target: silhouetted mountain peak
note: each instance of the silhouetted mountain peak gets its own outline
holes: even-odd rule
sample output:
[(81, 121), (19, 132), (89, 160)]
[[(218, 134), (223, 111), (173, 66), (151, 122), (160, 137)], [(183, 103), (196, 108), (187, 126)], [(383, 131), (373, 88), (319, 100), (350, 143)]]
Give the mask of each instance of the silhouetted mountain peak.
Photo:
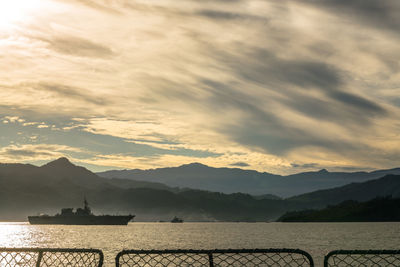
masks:
[(317, 172), (319, 173), (327, 173), (329, 172), (325, 169), (322, 169)]
[(40, 167), (41, 169), (45, 170), (54, 171), (58, 172), (58, 175), (65, 176), (75, 176), (73, 175), (85, 176), (89, 175), (90, 176), (96, 176), (95, 174), (83, 167), (75, 165), (69, 161), (66, 157), (62, 157), (58, 159), (50, 162)]
[(70, 162), (66, 157), (62, 157), (58, 159), (50, 162), (42, 166), (43, 167), (63, 167), (61, 168), (70, 167), (75, 167), (75, 165)]
[(72, 164), (69, 160), (68, 158), (64, 157), (60, 157), (60, 158), (52, 162), (57, 162), (65, 164)]
[(52, 179), (70, 179), (76, 181), (81, 181), (78, 183), (82, 184), (85, 183), (85, 185), (90, 186), (95, 184), (92, 183), (97, 183), (98, 176), (87, 169), (83, 167), (71, 163), (66, 157), (62, 157), (58, 159), (50, 162), (40, 167), (40, 170)]

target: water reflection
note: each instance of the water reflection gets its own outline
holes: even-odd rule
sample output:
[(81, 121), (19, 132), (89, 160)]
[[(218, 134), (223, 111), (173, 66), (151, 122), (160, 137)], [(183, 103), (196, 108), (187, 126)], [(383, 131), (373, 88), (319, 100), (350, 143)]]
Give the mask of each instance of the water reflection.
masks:
[(305, 250), (311, 254), (318, 265), (322, 264), (323, 256), (331, 250), (340, 249), (397, 249), (400, 232), (400, 223), (283, 223), (185, 223), (181, 224), (163, 223), (141, 223), (135, 222), (125, 226), (74, 226), (52, 225), (30, 225), (26, 223), (0, 223), (0, 247), (43, 247), (84, 248), (97, 248), (103, 250), (105, 257), (105, 266), (114, 266), (114, 259), (117, 253), (123, 249), (184, 249), (245, 248), (297, 248)]
[(33, 227), (27, 223), (8, 223), (0, 222), (0, 246), (5, 247), (28, 247), (37, 242), (32, 240), (32, 236), (37, 236), (31, 232)]

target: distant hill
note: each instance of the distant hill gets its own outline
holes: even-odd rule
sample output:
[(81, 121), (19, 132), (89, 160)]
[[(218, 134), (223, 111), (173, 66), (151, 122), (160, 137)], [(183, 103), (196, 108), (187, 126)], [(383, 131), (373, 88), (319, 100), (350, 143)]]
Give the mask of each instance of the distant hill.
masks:
[(138, 219), (147, 220), (169, 220), (176, 215), (182, 217), (186, 220), (262, 221), (269, 220), (282, 214), (285, 204), (281, 201), (265, 199), (258, 200), (247, 194), (228, 194), (216, 193), (198, 190), (179, 190), (157, 183), (143, 182), (121, 179), (110, 179), (102, 178), (82, 167), (76, 166), (65, 158), (61, 158), (40, 167), (24, 164), (0, 164), (0, 220), (25, 220), (28, 215), (43, 213), (54, 214), (64, 207), (78, 207), (82, 205), (83, 196), (87, 197), (95, 213), (135, 213)]
[(47, 186), (51, 186), (58, 183), (67, 181), (73, 184), (85, 187), (90, 187), (91, 189), (99, 187), (100, 188), (111, 185), (122, 188), (154, 188), (174, 191), (176, 190), (163, 184), (143, 181), (139, 181), (120, 179), (108, 179), (102, 178), (83, 167), (77, 166), (73, 164), (66, 158), (60, 158), (39, 167), (28, 164), (0, 164), (0, 182), (4, 183), (9, 182), (7, 186), (12, 185), (19, 187), (33, 186), (38, 184), (42, 184)]
[(263, 195), (270, 194), (277, 195), (281, 197), (288, 197), (318, 190), (341, 186), (354, 182), (362, 182), (382, 177), (387, 174), (400, 174), (400, 168), (367, 172), (329, 172), (325, 169), (314, 172), (307, 172), (284, 176), (267, 173), (263, 173), (252, 170), (245, 170), (237, 168), (214, 168), (198, 163), (193, 163), (178, 167), (143, 170), (136, 169), (132, 170), (117, 170), (97, 173), (100, 177), (113, 178), (132, 179), (138, 181), (157, 182), (173, 187), (191, 188), (228, 193), (240, 192), (255, 195)]
[(321, 190), (293, 197), (287, 199), (287, 201), (295, 203), (304, 207), (313, 208), (319, 208), (327, 206), (327, 205), (336, 204), (346, 200), (366, 201), (378, 197), (392, 196), (394, 198), (400, 198), (400, 175), (386, 175), (385, 177), (361, 183), (354, 183), (339, 187), (325, 190)]
[(400, 221), (400, 198), (393, 199), (388, 197), (386, 198), (378, 198), (365, 202), (360, 202), (349, 200), (343, 202), (337, 205), (327, 207), (321, 210), (307, 210), (303, 211), (289, 212), (280, 217), (277, 221), (286, 222), (383, 222)]

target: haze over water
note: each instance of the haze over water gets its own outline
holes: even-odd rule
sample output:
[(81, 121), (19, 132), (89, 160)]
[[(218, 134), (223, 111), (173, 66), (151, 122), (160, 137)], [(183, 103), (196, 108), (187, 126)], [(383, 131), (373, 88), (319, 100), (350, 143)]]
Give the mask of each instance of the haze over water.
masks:
[(329, 251), (337, 249), (399, 249), (400, 223), (185, 223), (181, 224), (161, 223), (143, 223), (135, 222), (125, 226), (52, 226), (30, 225), (26, 223), (0, 223), (0, 247), (59, 247), (82, 248), (97, 248), (102, 250), (105, 256), (105, 266), (114, 266), (114, 259), (117, 253), (123, 249), (220, 249), (233, 248), (237, 249), (246, 248), (296, 248), (304, 250), (311, 254), (315, 262), (315, 266), (322, 266), (323, 258)]

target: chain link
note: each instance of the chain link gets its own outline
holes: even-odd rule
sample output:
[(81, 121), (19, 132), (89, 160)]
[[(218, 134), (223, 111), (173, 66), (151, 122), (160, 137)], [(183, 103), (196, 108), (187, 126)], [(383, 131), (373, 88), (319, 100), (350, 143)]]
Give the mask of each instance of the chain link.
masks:
[(274, 249), (234, 250), (231, 249), (227, 250), (151, 250), (147, 251), (143, 250), (135, 250), (123, 251), (118, 254), (116, 258), (116, 267), (131, 267), (135, 266), (148, 267), (176, 267), (183, 266), (204, 267), (202, 266), (219, 267), (238, 266), (255, 267), (286, 266), (291, 267), (314, 266), (311, 256), (306, 252), (300, 250), (282, 249)]
[[(148, 267), (183, 267), (187, 266), (200, 267), (206, 266), (215, 267), (241, 266), (254, 267), (286, 266), (291, 267), (314, 266), (312, 257), (306, 252), (301, 250), (287, 249), (243, 249), (239, 250), (229, 249), (224, 250), (131, 250), (121, 251), (116, 258), (116, 267), (131, 267), (135, 266)], [(0, 248), (0, 267), (29, 267), (33, 266), (37, 267), (64, 266), (77, 266), (100, 267), (103, 265), (103, 254), (100, 250), (94, 249), (73, 249), (29, 248)], [(400, 266), (400, 250), (337, 250), (329, 253), (325, 256), (324, 263), (324, 267), (328, 267), (332, 266), (339, 267), (370, 267), (375, 266), (396, 267)]]
[(57, 249), (35, 248), (0, 248), (0, 267), (32, 267), (69, 266), (67, 267), (73, 266), (101, 267), (103, 263), (103, 254), (100, 250), (92, 249)]
[(328, 267), (332, 266), (339, 267), (346, 267), (350, 266), (355, 267), (370, 267), (375, 266), (396, 267), (400, 266), (400, 250), (338, 250), (336, 251), (332, 251), (325, 256), (324, 267)]

